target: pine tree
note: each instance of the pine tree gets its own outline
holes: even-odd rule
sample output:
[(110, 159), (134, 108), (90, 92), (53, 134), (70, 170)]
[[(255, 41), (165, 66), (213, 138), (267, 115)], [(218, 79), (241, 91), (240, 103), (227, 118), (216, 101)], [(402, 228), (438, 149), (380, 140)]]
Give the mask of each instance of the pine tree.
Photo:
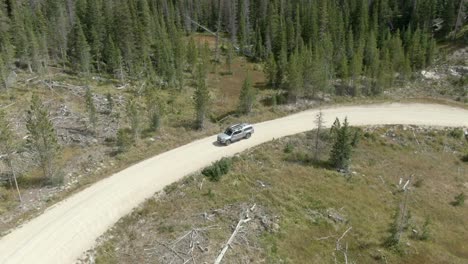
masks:
[(350, 63), (349, 70), (350, 75), (352, 83), (352, 86), (355, 87), (356, 92), (355, 95), (359, 94), (358, 89), (360, 77), (362, 73), (363, 67), (363, 52), (362, 45), (359, 45), (356, 51), (355, 51)]
[(44, 177), (46, 177), (50, 179), (54, 177), (54, 163), (60, 148), (58, 142), (54, 127), (49, 117), (49, 114), (47, 109), (42, 103), (37, 95), (33, 95), (30, 108), (27, 113), (26, 127), (28, 131), (28, 138), (27, 140), (28, 146), (35, 154), (42, 169)]
[(287, 49), (286, 34), (283, 30), (281, 34), (282, 35), (281, 40), (281, 47), (278, 60), (277, 61), (277, 66), (278, 70), (277, 73), (276, 84), (279, 86), (283, 85), (286, 78), (288, 66), (288, 54)]
[(176, 83), (175, 85), (179, 88), (177, 89), (182, 90), (184, 86), (184, 71), (186, 64), (186, 47), (185, 47), (183, 39), (180, 32), (179, 33), (177, 29), (173, 29), (175, 30), (173, 41), (174, 57), (175, 79)]
[(196, 68), (196, 64), (198, 59), (198, 48), (192, 36), (189, 40), (187, 48), (187, 62), (192, 69)]
[(291, 57), (288, 65), (287, 74), (287, 88), (289, 101), (295, 103), (297, 100), (301, 95), (303, 90), (302, 67), (298, 52), (297, 50)]
[(425, 62), (426, 66), (431, 66), (434, 62), (437, 52), (437, 45), (435, 39), (431, 37), (430, 40), (428, 40), (426, 52), (426, 60)]
[(442, 31), (441, 29), (443, 35), (447, 35), (448, 34), (453, 30), (455, 25), (457, 12), (456, 11), (456, 1), (443, 1), (444, 3), (444, 7), (443, 5), (442, 10), (440, 10), (442, 14), (442, 18), (444, 21)]
[(140, 124), (140, 113), (138, 104), (136, 100), (132, 98), (130, 98), (127, 103), (126, 106), (126, 114), (130, 127), (132, 133), (133, 141), (137, 141), (139, 139), (140, 135), (140, 129), (141, 131)]
[(89, 87), (86, 91), (85, 97), (86, 101), (86, 108), (88, 113), (88, 117), (90, 124), (91, 124), (93, 133), (96, 133), (97, 131), (97, 117), (96, 108), (94, 103), (92, 91)]
[(117, 46), (115, 44), (111, 35), (109, 34), (107, 37), (103, 54), (103, 57), (105, 64), (107, 72), (111, 74), (115, 74), (115, 73), (119, 67), (119, 61), (120, 53)]
[(1, 53), (0, 55), (0, 88), (7, 88), (7, 66), (4, 61), (2, 57), (3, 57)]
[(271, 53), (270, 53), (264, 67), (264, 71), (269, 85), (273, 87), (276, 87), (277, 85), (276, 81), (277, 79), (278, 71), (276, 62), (273, 54)]
[(132, 4), (127, 1), (121, 1), (114, 6), (113, 23), (113, 32), (115, 37), (114, 40), (121, 53), (121, 68), (125, 65), (130, 73), (133, 73), (133, 67), (138, 62), (134, 61), (137, 59), (135, 55), (135, 32), (137, 32), (135, 24), (136, 20), (132, 19), (135, 14), (132, 9), (133, 4)]
[(149, 7), (147, 0), (138, 0), (136, 4), (137, 13), (136, 30), (136, 35), (135, 33), (137, 39), (136, 44), (138, 51), (139, 51), (137, 55), (140, 61), (139, 63), (145, 67), (149, 59), (152, 41), (151, 38), (153, 29)]
[(250, 43), (249, 44), (250, 39), (249, 20), (249, 0), (241, 0), (240, 3), (240, 10), (239, 35), (239, 39), (240, 47), (241, 51), (245, 50), (246, 48)]
[(232, 74), (232, 65), (234, 58), (235, 54), (233, 46), (231, 43), (229, 43), (227, 44), (226, 59), (227, 73), (230, 74)]
[(349, 74), (348, 61), (346, 56), (341, 56), (341, 60), (340, 61), (338, 75), (342, 80), (345, 83), (347, 83), (349, 78)]
[(111, 114), (113, 110), (114, 106), (114, 101), (112, 97), (111, 93), (107, 93), (106, 96), (106, 105), (107, 111), (106, 109), (106, 114)]
[(203, 65), (199, 64), (197, 67), (196, 80), (196, 88), (195, 92), (194, 101), (196, 113), (196, 125), (197, 129), (204, 129), (206, 115), (208, 114), (209, 108), (210, 97), (205, 78), (206, 78), (205, 70), (203, 69)]
[(318, 48), (316, 53), (314, 56), (314, 62), (311, 68), (311, 80), (312, 84), (311, 91), (311, 96), (314, 97), (316, 96), (318, 92), (322, 92), (322, 96), (329, 91), (330, 87), (330, 76), (327, 70), (330, 66), (328, 64), (325, 57), (324, 57), (322, 49)]
[(342, 126), (337, 118), (333, 128), (334, 133), (335, 133), (333, 146), (331, 151), (330, 158), (330, 163), (334, 168), (347, 171), (348, 170), (352, 152), (351, 139), (350, 131), (348, 122), (346, 118)]
[(262, 61), (265, 57), (265, 49), (263, 41), (261, 31), (260, 33), (260, 29), (257, 25), (257, 28), (255, 36), (254, 55), (257, 61)]
[(149, 124), (149, 128), (152, 130), (158, 130), (161, 126), (161, 120), (163, 115), (163, 111), (162, 102), (159, 97), (157, 91), (154, 89), (147, 89), (145, 96), (146, 102), (146, 108), (148, 116)]
[(103, 58), (103, 54), (105, 35), (105, 23), (102, 10), (103, 6), (102, 0), (98, 0), (90, 1), (88, 0), (86, 8), (86, 19), (85, 23), (87, 31), (86, 29), (85, 35), (90, 48), (90, 55), (92, 64), (97, 71), (101, 73), (101, 65)]
[(70, 34), (69, 39), (68, 54), (72, 67), (76, 71), (86, 73), (90, 73), (90, 62), (91, 64), (90, 48), (86, 40), (81, 24), (79, 20), (77, 20)]
[(238, 112), (241, 114), (249, 114), (252, 110), (255, 101), (256, 95), (256, 93), (252, 84), (252, 81), (250, 77), (249, 73), (247, 73), (247, 77), (244, 81), (241, 91), (239, 101)]
[(18, 184), (14, 165), (13, 164), (13, 156), (16, 150), (16, 148), (14, 140), (14, 136), (10, 128), (10, 125), (6, 117), (6, 113), (2, 110), (0, 110), (0, 152), (4, 154), (4, 159), (7, 165), (11, 172), (12, 176), (10, 180), (11, 185), (13, 185), (13, 182), (17, 191), (20, 202), (22, 202), (22, 199)]
[(302, 76), (304, 91), (304, 95), (307, 97), (314, 97), (316, 92), (315, 89), (316, 88), (314, 82), (314, 71), (316, 66), (317, 68), (317, 65), (315, 65), (314, 56), (312, 51), (310, 47), (305, 47), (302, 51), (301, 55), (302, 61)]

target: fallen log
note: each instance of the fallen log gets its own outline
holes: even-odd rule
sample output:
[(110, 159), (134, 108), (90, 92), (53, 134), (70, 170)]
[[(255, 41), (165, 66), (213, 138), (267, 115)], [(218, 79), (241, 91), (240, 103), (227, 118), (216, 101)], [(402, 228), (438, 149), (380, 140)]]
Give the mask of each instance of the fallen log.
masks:
[(236, 236), (241, 228), (242, 228), (243, 224), (245, 224), (252, 220), (251, 218), (248, 218), (244, 219), (240, 219), (234, 231), (218, 256), (215, 261), (214, 264), (220, 264), (225, 254)]

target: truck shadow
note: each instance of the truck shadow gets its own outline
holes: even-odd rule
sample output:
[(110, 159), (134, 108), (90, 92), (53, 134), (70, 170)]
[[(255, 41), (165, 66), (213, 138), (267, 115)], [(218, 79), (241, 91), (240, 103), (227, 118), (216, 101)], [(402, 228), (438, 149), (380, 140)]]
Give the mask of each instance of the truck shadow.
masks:
[(216, 141), (212, 143), (214, 146), (219, 147), (225, 147), (225, 145), (220, 143), (217, 141)]

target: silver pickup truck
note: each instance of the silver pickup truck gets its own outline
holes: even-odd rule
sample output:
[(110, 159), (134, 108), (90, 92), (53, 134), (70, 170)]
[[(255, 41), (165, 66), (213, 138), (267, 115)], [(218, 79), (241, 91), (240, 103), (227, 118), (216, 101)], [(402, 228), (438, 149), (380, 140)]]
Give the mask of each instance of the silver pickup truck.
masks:
[(246, 139), (250, 138), (253, 133), (254, 133), (254, 129), (252, 125), (244, 123), (240, 124), (238, 124), (231, 126), (226, 129), (224, 133), (219, 134), (217, 137), (217, 142), (221, 144), (223, 144), (227, 146), (236, 141), (238, 141), (245, 138)]

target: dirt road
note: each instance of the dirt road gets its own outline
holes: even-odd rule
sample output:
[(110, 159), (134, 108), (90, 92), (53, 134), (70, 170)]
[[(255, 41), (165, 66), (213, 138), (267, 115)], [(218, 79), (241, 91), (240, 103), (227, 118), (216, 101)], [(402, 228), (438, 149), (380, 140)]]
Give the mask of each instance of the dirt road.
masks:
[[(310, 110), (279, 119), (260, 123), (255, 125), (256, 132), (251, 139), (242, 141), (224, 148), (214, 145), (215, 136), (199, 140), (141, 162), (99, 182), (53, 206), (41, 215), (25, 224), (4, 237), (0, 241), (0, 263), (72, 263), (86, 250), (92, 248), (95, 240), (123, 216), (131, 212), (131, 210), (165, 186), (174, 182), (224, 156), (230, 156), (254, 146), (277, 138), (302, 132), (313, 129), (317, 111)], [(440, 126), (459, 126), (468, 127), (468, 110), (433, 104), (384, 104), (376, 105), (329, 108), (323, 110), (327, 127), (331, 125), (336, 117), (348, 117), (350, 124), (355, 126), (393, 124), (406, 124)]]

